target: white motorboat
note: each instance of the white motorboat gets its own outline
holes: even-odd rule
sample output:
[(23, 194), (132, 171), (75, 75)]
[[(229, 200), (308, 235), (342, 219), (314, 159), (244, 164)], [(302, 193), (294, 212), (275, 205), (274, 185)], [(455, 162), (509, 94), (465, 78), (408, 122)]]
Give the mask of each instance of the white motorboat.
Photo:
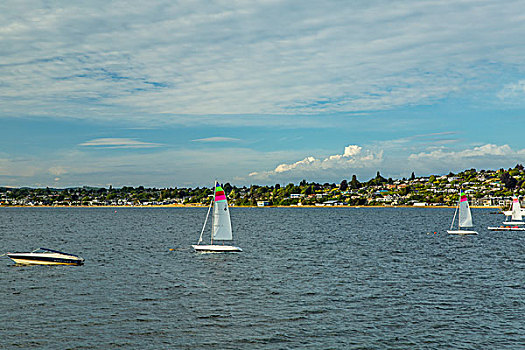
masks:
[(7, 256), (11, 259), (17, 264), (32, 265), (36, 264), (39, 265), (81, 265), (84, 263), (85, 259), (75, 255), (51, 249), (45, 248), (40, 248), (31, 252), (12, 253), (8, 252)]
[[(462, 228), (467, 227), (473, 227), (471, 212), (466, 195), (460, 190), (459, 201), (451, 225), (450, 230), (446, 230), (449, 234), (462, 235), (477, 235), (478, 233), (472, 230), (462, 230)], [(453, 230), (454, 222), (459, 209), (458, 228), (455, 230)]]
[[(220, 244), (214, 244), (214, 239), (217, 241), (230, 241), (233, 239), (231, 223), (227, 200), (225, 193), (221, 186), (216, 181), (214, 188), (214, 193), (213, 200), (210, 205), (200, 236), (198, 243), (192, 246), (196, 252), (214, 253), (233, 252), (242, 252), (241, 248), (235, 246)], [(209, 245), (201, 244), (203, 235), (212, 205), (213, 207), (213, 213), (212, 220), (213, 220), (211, 236), (211, 242)]]

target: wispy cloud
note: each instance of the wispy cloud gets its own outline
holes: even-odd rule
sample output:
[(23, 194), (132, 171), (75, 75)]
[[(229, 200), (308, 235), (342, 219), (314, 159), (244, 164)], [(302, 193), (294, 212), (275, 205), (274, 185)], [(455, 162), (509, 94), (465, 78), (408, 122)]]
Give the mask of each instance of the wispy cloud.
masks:
[(412, 154), (409, 156), (409, 160), (419, 161), (423, 160), (430, 161), (444, 161), (448, 160), (455, 161), (479, 158), (486, 159), (486, 157), (499, 157), (506, 158), (521, 157), (525, 155), (525, 149), (515, 151), (508, 145), (503, 145), (499, 146), (494, 144), (486, 144), (486, 145), (474, 147), (475, 148), (457, 151), (442, 149), (437, 150), (427, 153), (423, 152), (416, 154)]
[[(212, 185), (215, 178), (223, 182), (231, 182), (239, 185), (250, 184), (252, 180), (247, 178), (247, 174), (257, 166), (269, 164), (275, 159), (281, 159), (290, 152), (261, 153), (247, 148), (223, 148), (219, 153), (213, 148), (196, 149), (180, 148), (159, 148), (147, 153), (141, 152), (90, 152), (83, 148), (78, 148), (53, 154), (53, 160), (45, 159), (35, 156), (24, 159), (8, 159), (0, 158), (0, 179), (4, 185), (23, 186), (51, 186), (58, 185), (62, 187), (83, 185), (104, 186), (121, 186), (125, 185), (165, 187), (170, 186), (193, 186)], [(8, 171), (3, 171), (4, 165)]]
[(514, 150), (508, 145), (485, 144), (483, 145), (465, 149), (448, 149), (444, 147), (430, 152), (422, 152), (408, 155), (407, 165), (411, 167), (416, 168), (421, 172), (428, 173), (432, 172), (436, 173), (461, 170), (467, 168), (490, 169), (513, 166), (518, 163), (524, 163), (525, 159), (525, 149)]
[(67, 173), (68, 172), (66, 168), (62, 166), (55, 166), (48, 169), (49, 173), (53, 174), (54, 175), (59, 176)]
[(91, 147), (116, 148), (150, 148), (161, 147), (161, 144), (155, 143), (144, 142), (132, 139), (126, 138), (101, 138), (92, 140), (79, 144), (80, 146)]
[(519, 80), (519, 81), (506, 84), (497, 94), (498, 98), (505, 102), (514, 104), (519, 103), (523, 104), (523, 101), (525, 97), (525, 80)]
[[(10, 179), (31, 178), (39, 173), (39, 168), (36, 166), (31, 158), (19, 158), (11, 159), (3, 156), (0, 160), (0, 177), (5, 177), (3, 178)], [(18, 182), (14, 182), (15, 186)]]
[(235, 142), (240, 141), (240, 139), (227, 137), (208, 137), (210, 138), (206, 138), (191, 140), (194, 142)]
[[(222, 123), (230, 115), (295, 115), (382, 110), (417, 104), (428, 104), (453, 94), (475, 90), (498, 89), (487, 77), (515, 67), (523, 68), (525, 52), (525, 21), (521, 20), (525, 4), (518, 0), (505, 1), (505, 6), (490, 0), (471, 1), (335, 2), (305, 1), (299, 7), (292, 1), (266, 2), (241, 2), (234, 5), (191, 2), (174, 2), (159, 0), (146, 7), (140, 2), (114, 2), (102, 8), (98, 3), (67, 3), (41, 7), (13, 1), (0, 10), (0, 37), (2, 52), (0, 95), (2, 106), (0, 116), (33, 115), (62, 117), (141, 120), (155, 118), (174, 121), (213, 114), (226, 116), (210, 122)], [(510, 91), (520, 90), (518, 86), (506, 88)]]

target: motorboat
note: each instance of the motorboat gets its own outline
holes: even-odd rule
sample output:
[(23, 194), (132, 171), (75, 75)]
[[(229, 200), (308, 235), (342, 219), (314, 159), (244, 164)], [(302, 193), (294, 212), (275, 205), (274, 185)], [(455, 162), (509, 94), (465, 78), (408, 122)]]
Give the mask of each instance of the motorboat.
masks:
[(7, 256), (11, 259), (17, 264), (30, 265), (36, 264), (41, 265), (81, 265), (84, 263), (85, 259), (76, 255), (55, 250), (46, 248), (39, 248), (39, 249), (29, 252), (12, 253), (8, 252)]

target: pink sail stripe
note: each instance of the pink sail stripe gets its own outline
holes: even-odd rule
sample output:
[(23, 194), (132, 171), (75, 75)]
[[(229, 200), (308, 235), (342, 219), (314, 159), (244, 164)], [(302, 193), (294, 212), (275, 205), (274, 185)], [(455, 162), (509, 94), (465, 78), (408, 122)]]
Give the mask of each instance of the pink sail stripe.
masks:
[(216, 195), (215, 198), (216, 203), (217, 201), (221, 201), (226, 200), (226, 196), (223, 194), (221, 195)]
[(468, 200), (467, 199), (466, 195), (461, 195), (461, 196), (460, 202), (464, 202)]
[(517, 198), (513, 198), (513, 203), (517, 203), (518, 201), (518, 199)]

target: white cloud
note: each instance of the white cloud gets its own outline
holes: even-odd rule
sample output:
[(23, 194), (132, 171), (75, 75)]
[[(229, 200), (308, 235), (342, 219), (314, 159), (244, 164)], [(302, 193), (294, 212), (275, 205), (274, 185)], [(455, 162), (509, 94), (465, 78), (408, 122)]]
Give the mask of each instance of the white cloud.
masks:
[(346, 147), (345, 146), (344, 153), (341, 155), (333, 155), (328, 158), (328, 160), (339, 160), (344, 158), (348, 158), (356, 156), (361, 152), (362, 148), (356, 145), (350, 145)]
[[(413, 171), (418, 175), (442, 174), (471, 168), (482, 169), (495, 169), (512, 167), (518, 163), (525, 164), (525, 149), (515, 150), (508, 145), (502, 145), (488, 144), (465, 149), (452, 149), (442, 146), (436, 149), (435, 145), (428, 146), (432, 151), (410, 154), (404, 139), (381, 143), (377, 146), (364, 148), (356, 145), (347, 146), (342, 154), (331, 155), (323, 158), (318, 158), (310, 156), (296, 162), (280, 164), (274, 170), (253, 172), (248, 175), (253, 179), (264, 182), (280, 181), (285, 182), (296, 182), (302, 179), (321, 182), (325, 181), (336, 182), (349, 178), (355, 173), (360, 179), (367, 180), (380, 171), (383, 176), (397, 178), (408, 177)], [(450, 133), (435, 133), (435, 135), (446, 135)], [(417, 135), (412, 138), (418, 138), (425, 135)], [(406, 152), (399, 152), (403, 147)]]
[[(277, 168), (273, 171), (276, 173), (281, 173), (290, 171), (298, 168), (301, 169), (306, 169), (319, 161), (313, 157), (306, 157), (306, 158), (300, 161), (298, 161), (292, 164), (282, 164), (276, 167)], [(255, 175), (258, 173), (251, 173)]]
[(240, 139), (227, 137), (208, 137), (210, 138), (206, 138), (191, 140), (194, 142), (233, 142), (240, 141)]
[(416, 161), (422, 160), (441, 161), (449, 159), (452, 160), (456, 160), (472, 158), (479, 158), (491, 156), (492, 157), (513, 157), (518, 155), (525, 156), (525, 150), (514, 151), (507, 145), (500, 146), (492, 144), (488, 144), (476, 147), (460, 151), (448, 151), (445, 149), (440, 149), (427, 153), (411, 154), (408, 159)]
[(409, 166), (423, 173), (444, 173), (450, 171), (457, 171), (470, 168), (485, 169), (495, 169), (503, 167), (505, 168), (513, 166), (518, 163), (525, 163), (525, 149), (514, 150), (508, 145), (485, 144), (468, 149), (458, 150), (451, 150), (444, 147), (427, 153), (423, 152), (409, 155), (408, 158)]
[(339, 176), (342, 178), (347, 177), (358, 169), (371, 168), (376, 168), (383, 162), (383, 151), (373, 152), (369, 150), (362, 151), (362, 147), (355, 145), (350, 145), (344, 148), (343, 154), (338, 154), (319, 159), (312, 156), (308, 156), (302, 160), (289, 164), (284, 163), (279, 165), (272, 171), (252, 172), (248, 176), (259, 180), (284, 179), (317, 178), (333, 178)]
[(127, 138), (100, 138), (92, 140), (79, 144), (80, 146), (93, 147), (116, 148), (151, 148), (163, 146), (161, 144), (145, 142)]

